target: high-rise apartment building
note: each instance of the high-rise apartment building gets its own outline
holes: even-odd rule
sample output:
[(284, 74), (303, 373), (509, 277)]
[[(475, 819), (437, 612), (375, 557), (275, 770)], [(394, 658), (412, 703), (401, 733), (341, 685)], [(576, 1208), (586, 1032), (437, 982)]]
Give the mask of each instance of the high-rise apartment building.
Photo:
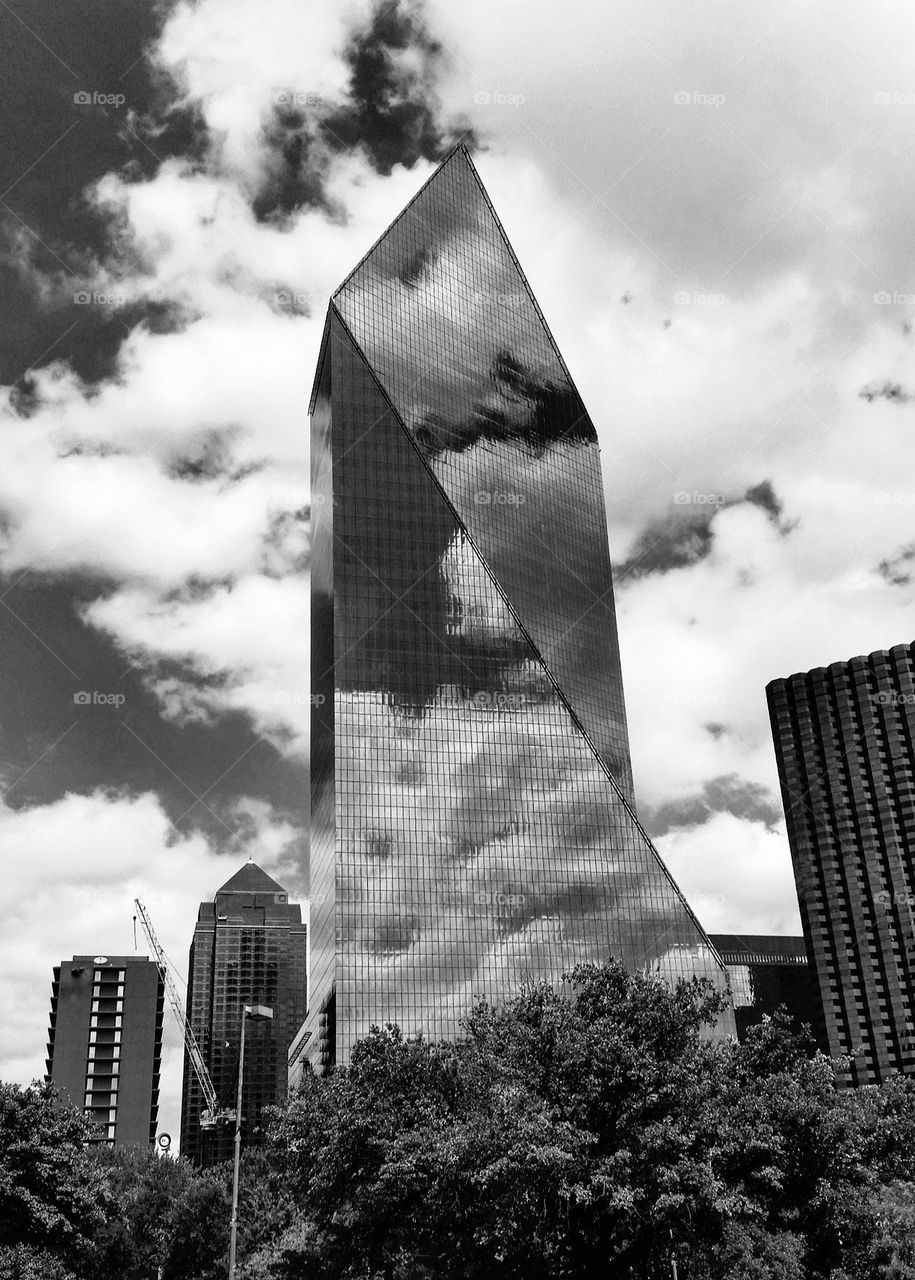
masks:
[(330, 303), (313, 396), (311, 999), (309, 1016), (290, 1058), (293, 1081), (305, 1056), (319, 1068), (346, 1060), (354, 1040), (386, 1020), (435, 1037), (453, 1036), (476, 997), (504, 998), (528, 978), (555, 980), (577, 963), (611, 957), (670, 976), (702, 972), (723, 983), (723, 967), (635, 817), (599, 455), (595, 430), (469, 157), (459, 145), (335, 293)]
[(742, 1040), (750, 1028), (783, 1007), (798, 1025), (809, 1025), (819, 1050), (829, 1053), (816, 977), (809, 963), (804, 936), (713, 934), (708, 935), (728, 970), (738, 1037)]
[[(249, 861), (216, 892), (214, 901), (201, 903), (190, 949), (187, 1014), (222, 1107), (235, 1108), (242, 1017), (245, 1004), (267, 1006), (273, 1011), (272, 1019), (249, 1020), (245, 1034), (245, 1052), (242, 1137), (246, 1145), (257, 1140), (262, 1108), (282, 1101), (287, 1091), (287, 1050), (305, 1015), (307, 990), (307, 929), (298, 906), (289, 902), (286, 890), (254, 863)], [(199, 1121), (207, 1103), (186, 1054), (181, 1121), (181, 1153), (200, 1165), (231, 1158), (234, 1127), (224, 1122), (204, 1129)]]
[(775, 681), (766, 688), (804, 933), (817, 975), (830, 1047), (834, 1056), (855, 1054), (847, 1079), (855, 1083), (878, 1081), (890, 1071), (915, 1072), (915, 702), (915, 645), (902, 645)]
[(113, 1146), (144, 1145), (154, 1141), (157, 1121), (162, 1034), (164, 987), (160, 969), (146, 957), (130, 956), (78, 955), (54, 968), (53, 976), (46, 1076), (70, 1105), (82, 1109), (95, 1124), (96, 1140)]

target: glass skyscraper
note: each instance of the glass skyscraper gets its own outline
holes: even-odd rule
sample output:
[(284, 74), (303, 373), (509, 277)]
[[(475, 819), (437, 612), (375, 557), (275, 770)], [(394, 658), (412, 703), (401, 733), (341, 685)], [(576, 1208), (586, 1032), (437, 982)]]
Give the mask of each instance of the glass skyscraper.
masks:
[[(234, 1108), (236, 1102), (242, 1010), (245, 1005), (264, 1005), (274, 1010), (272, 1019), (248, 1019), (245, 1035), (242, 1137), (245, 1145), (258, 1141), (262, 1108), (282, 1102), (287, 1092), (287, 1058), (289, 1046), (304, 1017), (306, 1005), (307, 931), (298, 905), (291, 903), (284, 888), (250, 860), (217, 891), (214, 900), (201, 903), (189, 955), (187, 1014), (222, 1108)], [(235, 1125), (220, 1122), (214, 1127), (201, 1127), (201, 1113), (207, 1108), (203, 1091), (185, 1052), (181, 1124), (181, 1154), (200, 1166), (231, 1158)]]
[(527, 979), (555, 979), (578, 962), (610, 957), (667, 975), (703, 973), (724, 984), (723, 966), (635, 818), (598, 445), (592, 424), (465, 148), (457, 147), (337, 291), (330, 304), (313, 396), (311, 999), (308, 1018), (291, 1055), (291, 1080), (305, 1055), (319, 1068), (346, 1060), (353, 1041), (386, 1020), (433, 1037), (453, 1036), (476, 997), (506, 997)]

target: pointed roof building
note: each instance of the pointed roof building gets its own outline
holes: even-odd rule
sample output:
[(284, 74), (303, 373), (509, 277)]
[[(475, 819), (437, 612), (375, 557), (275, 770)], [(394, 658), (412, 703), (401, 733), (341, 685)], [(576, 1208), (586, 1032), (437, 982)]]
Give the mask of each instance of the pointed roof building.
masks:
[[(242, 1011), (245, 1005), (266, 1005), (274, 1011), (274, 1019), (250, 1021), (246, 1033), (243, 1142), (259, 1141), (259, 1117), (264, 1106), (280, 1102), (286, 1094), (287, 1050), (307, 1008), (307, 934), (300, 907), (290, 903), (285, 888), (253, 861), (246, 862), (216, 892), (212, 901), (201, 902), (190, 950), (187, 1013), (222, 1107), (233, 1107), (237, 1077)], [(224, 1123), (213, 1129), (201, 1128), (200, 1119), (206, 1103), (186, 1054), (181, 1127), (181, 1153), (197, 1164), (209, 1165), (231, 1156), (232, 1128)]]
[(279, 894), (284, 903), (287, 899), (286, 890), (250, 858), (228, 881), (217, 890), (217, 896), (230, 893), (240, 893), (260, 895), (266, 894), (271, 895)]

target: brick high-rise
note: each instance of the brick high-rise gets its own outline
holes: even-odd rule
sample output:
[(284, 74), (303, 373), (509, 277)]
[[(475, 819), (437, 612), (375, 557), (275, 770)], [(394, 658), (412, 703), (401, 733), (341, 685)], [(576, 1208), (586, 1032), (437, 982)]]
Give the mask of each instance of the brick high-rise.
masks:
[(859, 1052), (847, 1076), (854, 1084), (879, 1080), (892, 1070), (915, 1073), (915, 662), (915, 645), (898, 646), (769, 683), (767, 694), (803, 926), (819, 984), (830, 1047), (834, 1056)]

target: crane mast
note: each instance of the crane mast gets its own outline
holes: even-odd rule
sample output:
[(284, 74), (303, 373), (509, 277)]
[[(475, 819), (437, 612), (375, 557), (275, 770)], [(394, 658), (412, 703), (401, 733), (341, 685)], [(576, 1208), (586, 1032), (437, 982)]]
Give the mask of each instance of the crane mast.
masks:
[(143, 904), (138, 898), (134, 902), (150, 947), (156, 958), (170, 1004), (183, 1033), (185, 1046), (194, 1071), (203, 1093), (206, 1106), (200, 1117), (201, 1127), (212, 1128), (218, 1120), (231, 1120), (236, 1115), (234, 1111), (219, 1107), (218, 1098), (196, 1037), (183, 1009), (166, 957), (153, 928), (150, 918)]

